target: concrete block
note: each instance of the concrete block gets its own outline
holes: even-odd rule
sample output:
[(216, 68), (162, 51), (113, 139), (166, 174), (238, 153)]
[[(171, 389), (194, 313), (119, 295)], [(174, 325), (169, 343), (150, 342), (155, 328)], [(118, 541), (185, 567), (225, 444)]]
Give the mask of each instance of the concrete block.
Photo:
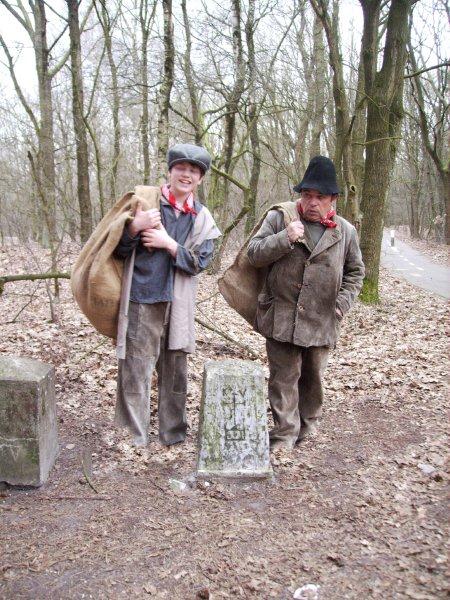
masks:
[(203, 389), (199, 428), (199, 442), (197, 472), (201, 476), (213, 475), (233, 477), (245, 476), (252, 477), (265, 477), (271, 474), (266, 406), (265, 382), (262, 366), (252, 361), (232, 360), (208, 361), (204, 366)]
[(54, 463), (58, 449), (56, 411), (53, 366), (32, 359), (15, 356), (0, 356), (0, 481), (4, 481), (12, 485), (39, 486), (45, 482)]

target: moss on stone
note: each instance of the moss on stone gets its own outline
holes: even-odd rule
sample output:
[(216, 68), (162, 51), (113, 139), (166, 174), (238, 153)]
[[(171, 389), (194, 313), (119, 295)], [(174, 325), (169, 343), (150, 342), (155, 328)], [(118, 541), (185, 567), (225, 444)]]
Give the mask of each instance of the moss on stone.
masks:
[(37, 441), (29, 445), (24, 448), (26, 456), (26, 460), (30, 463), (32, 464), (39, 465), (39, 451)]

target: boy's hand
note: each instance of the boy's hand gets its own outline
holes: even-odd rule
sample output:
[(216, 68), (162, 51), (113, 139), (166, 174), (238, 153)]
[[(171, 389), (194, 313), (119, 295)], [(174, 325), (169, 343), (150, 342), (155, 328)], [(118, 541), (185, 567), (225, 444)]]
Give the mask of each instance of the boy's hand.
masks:
[(147, 229), (141, 232), (141, 243), (150, 251), (155, 248), (165, 249), (174, 257), (176, 256), (178, 245), (176, 241), (168, 235), (167, 231), (161, 225), (161, 229)]
[(135, 237), (144, 230), (158, 228), (162, 227), (160, 210), (153, 208), (143, 212), (141, 204), (139, 201), (136, 206), (135, 215), (132, 221), (128, 226), (128, 233), (133, 237)]

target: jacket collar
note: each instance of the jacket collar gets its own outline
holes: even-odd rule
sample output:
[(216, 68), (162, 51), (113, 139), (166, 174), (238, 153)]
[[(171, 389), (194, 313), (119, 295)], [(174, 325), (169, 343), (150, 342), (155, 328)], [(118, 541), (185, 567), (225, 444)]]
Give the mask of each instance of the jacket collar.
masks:
[(310, 258), (312, 258), (323, 252), (338, 242), (342, 239), (342, 229), (340, 221), (335, 217), (332, 218), (338, 225), (334, 228), (326, 228), (325, 231), (319, 241), (314, 248), (311, 253)]

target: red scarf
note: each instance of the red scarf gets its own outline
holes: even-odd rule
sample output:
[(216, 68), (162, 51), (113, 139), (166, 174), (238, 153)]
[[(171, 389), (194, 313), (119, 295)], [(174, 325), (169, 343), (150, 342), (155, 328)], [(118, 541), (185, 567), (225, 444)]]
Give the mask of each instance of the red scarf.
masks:
[(162, 185), (161, 190), (162, 194), (173, 208), (173, 209), (185, 214), (189, 213), (196, 217), (197, 213), (194, 207), (194, 197), (192, 192), (188, 195), (183, 204), (182, 208), (179, 208), (176, 203), (176, 199), (170, 190), (169, 185)]
[[(336, 215), (336, 211), (332, 209), (326, 214), (326, 216), (321, 218), (320, 221), (321, 224), (328, 228), (335, 228), (337, 225), (337, 223), (331, 219)], [(301, 200), (297, 201), (297, 209), (300, 215), (302, 216), (304, 215), (303, 208), (300, 201)]]

